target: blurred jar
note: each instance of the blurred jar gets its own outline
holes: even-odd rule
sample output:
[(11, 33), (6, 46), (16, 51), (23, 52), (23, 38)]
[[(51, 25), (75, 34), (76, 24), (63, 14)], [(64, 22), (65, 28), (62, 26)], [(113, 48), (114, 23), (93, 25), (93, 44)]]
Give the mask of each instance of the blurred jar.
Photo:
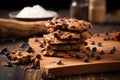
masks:
[(106, 18), (106, 0), (90, 0), (89, 5), (89, 21), (94, 22), (102, 23), (105, 22)]
[(70, 17), (75, 18), (82, 20), (84, 20), (88, 21), (88, 16), (89, 4), (89, 0), (72, 0), (71, 4), (70, 5)]

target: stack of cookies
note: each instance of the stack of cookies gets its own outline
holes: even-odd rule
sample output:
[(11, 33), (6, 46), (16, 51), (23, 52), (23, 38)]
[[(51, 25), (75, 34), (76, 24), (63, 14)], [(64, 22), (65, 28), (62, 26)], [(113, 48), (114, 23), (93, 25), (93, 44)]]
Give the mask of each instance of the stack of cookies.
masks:
[(88, 30), (92, 27), (90, 23), (83, 20), (78, 20), (74, 18), (55, 18), (46, 22), (46, 26), (48, 29), (49, 34), (48, 32), (48, 34), (44, 34), (43, 36), (43, 40), (40, 41), (41, 52), (43, 55), (50, 56), (68, 57), (73, 57), (77, 56), (82, 53), (88, 53), (88, 52), (85, 47), (88, 44), (84, 41), (91, 36), (90, 35), (90, 34)]

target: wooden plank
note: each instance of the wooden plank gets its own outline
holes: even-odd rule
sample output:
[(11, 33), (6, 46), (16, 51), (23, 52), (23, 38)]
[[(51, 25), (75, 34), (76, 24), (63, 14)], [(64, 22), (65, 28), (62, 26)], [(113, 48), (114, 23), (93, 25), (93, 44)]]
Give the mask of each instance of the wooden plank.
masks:
[(7, 68), (5, 67), (0, 67), (0, 78), (1, 80), (5, 80), (7, 72)]
[(40, 70), (33, 69), (29, 69), (25, 71), (25, 79), (23, 80), (41, 80), (40, 71)]
[[(100, 56), (103, 58), (100, 60), (96, 60), (93, 56), (93, 58), (91, 57), (89, 62), (84, 62), (84, 59), (67, 58), (50, 57), (48, 57), (42, 56), (41, 65), (42, 70), (47, 72), (47, 74), (50, 73), (56, 75), (54, 76), (59, 76), (72, 75), (79, 74), (92, 73), (103, 72), (116, 71), (120, 71), (120, 56), (119, 58), (120, 54), (119, 55), (120, 51), (120, 42), (116, 41), (110, 41), (112, 40), (106, 41), (103, 40), (103, 39), (105, 35), (103, 34), (102, 34), (98, 37), (99, 36), (94, 36), (91, 38), (87, 40), (88, 44), (88, 45), (90, 48), (95, 47), (98, 49), (96, 53), (94, 54), (98, 55), (101, 50), (104, 50), (105, 52), (105, 54)], [(40, 53), (40, 49), (39, 44), (40, 43), (34, 42), (34, 38), (30, 38), (29, 41), (30, 46), (37, 52), (35, 53)], [(118, 50), (114, 53), (116, 54), (109, 54), (110, 50), (114, 45), (117, 49)], [(63, 64), (64, 65), (57, 65), (56, 62), (57, 60), (61, 60)], [(102, 42), (102, 47), (98, 47), (97, 43), (99, 42)], [(95, 45), (90, 45), (91, 41), (95, 41)], [(39, 40), (41, 39), (40, 37)], [(112, 33), (111, 35), (113, 35)]]
[(25, 75), (26, 67), (24, 66), (17, 66), (15, 71), (14, 80), (25, 80)]
[(0, 80), (14, 80), (15, 73), (15, 69), (17, 68), (14, 67), (0, 67)]
[(16, 74), (15, 75), (16, 67), (6, 67), (7, 69), (7, 71), (5, 75), (6, 75), (6, 78), (3, 80), (15, 80), (14, 77)]

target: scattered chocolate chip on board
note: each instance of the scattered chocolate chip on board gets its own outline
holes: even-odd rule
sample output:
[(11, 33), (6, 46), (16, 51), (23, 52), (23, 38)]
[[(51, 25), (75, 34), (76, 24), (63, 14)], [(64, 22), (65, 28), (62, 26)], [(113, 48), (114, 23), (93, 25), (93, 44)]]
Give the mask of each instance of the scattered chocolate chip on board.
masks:
[[(51, 73), (56, 75), (55, 76), (73, 75), (78, 74), (91, 73), (98, 72), (115, 71), (120, 71), (119, 67), (120, 67), (120, 48), (120, 41), (119, 41), (116, 39), (112, 40), (110, 39), (106, 41), (104, 38), (107, 35), (104, 33), (100, 33), (98, 37), (96, 34), (95, 34), (89, 38), (85, 40), (87, 43), (88, 44), (84, 47), (88, 50), (88, 52), (82, 51), (84, 49), (77, 51), (72, 51), (70, 52), (69, 50), (67, 51), (63, 51), (57, 50), (57, 51), (59, 55), (58, 56), (55, 50), (54, 55), (53, 54), (46, 56), (42, 55), (41, 51), (40, 53), (41, 48), (40, 46), (40, 42), (43, 41), (43, 38), (39, 37), (37, 42), (33, 41), (35, 40), (34, 38), (30, 38), (29, 40), (29, 44), (37, 53), (41, 54), (42, 58), (41, 62), (42, 70), (44, 70), (48, 73), (47, 74)], [(67, 46), (68, 44), (64, 45), (66, 46), (64, 47), (63, 44), (55, 44), (57, 48), (55, 49), (66, 49), (64, 48), (68, 49)], [(116, 33), (109, 33), (109, 35), (111, 38), (116, 36)], [(63, 61), (62, 62), (62, 65), (59, 65), (55, 63), (59, 60)], [(51, 44), (47, 46), (49, 46), (51, 47), (50, 49), (55, 48), (54, 44), (51, 45)], [(99, 47), (97, 43), (102, 43), (102, 46)], [(52, 53), (50, 52), (49, 52), (49, 48), (47, 53), (46, 49), (46, 54), (49, 53)], [(95, 44), (93, 45), (90, 44), (94, 41)], [(89, 56), (86, 55), (88, 54)], [(102, 70), (101, 68), (102, 66)], [(90, 49), (87, 49), (88, 48)]]
[[(56, 76), (72, 75), (79, 74), (90, 73), (99, 72), (114, 71), (118, 71), (120, 70), (119, 66), (120, 68), (120, 45), (119, 36), (120, 36), (119, 32), (109, 33), (99, 33), (91, 35), (89, 31), (89, 29), (92, 29), (92, 25), (89, 22), (78, 20), (74, 18), (56, 18), (58, 19), (53, 19), (46, 22), (46, 27), (47, 25), (49, 34), (44, 34), (43, 37), (38, 37), (37, 40), (38, 40), (36, 43), (35, 38), (30, 38), (28, 44), (29, 42), (30, 47), (32, 47), (36, 53), (40, 54), (42, 58), (41, 63), (41, 69), (46, 72), (48, 72), (46, 74), (52, 73), (53, 74)], [(55, 63), (59, 61), (58, 60), (62, 61), (62, 65), (59, 65)], [(106, 36), (110, 36), (106, 38), (105, 39)], [(86, 45), (84, 44), (87, 43)]]

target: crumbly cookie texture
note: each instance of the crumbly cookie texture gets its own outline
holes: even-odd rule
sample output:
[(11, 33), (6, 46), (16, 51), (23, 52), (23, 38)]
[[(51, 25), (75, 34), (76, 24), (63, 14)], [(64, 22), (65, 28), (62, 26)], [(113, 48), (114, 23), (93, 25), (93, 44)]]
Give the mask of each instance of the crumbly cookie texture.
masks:
[(31, 68), (39, 68), (40, 64), (41, 55), (39, 54), (31, 53), (24, 51), (13, 51), (9, 52), (6, 52), (5, 54), (8, 58), (12, 64), (19, 65), (31, 65)]
[(53, 30), (60, 29), (64, 29), (72, 31), (79, 31), (80, 32), (86, 30), (93, 28), (92, 27), (91, 23), (88, 22), (83, 20), (78, 20), (74, 18), (55, 18), (57, 19), (48, 20), (46, 23), (46, 27), (51, 28), (53, 28)]
[(74, 39), (70, 40), (70, 39), (65, 40), (61, 40), (56, 37), (52, 34), (48, 34), (43, 36), (43, 40), (47, 43), (52, 44), (65, 44), (72, 43), (70, 44), (74, 43), (78, 43), (82, 41), (83, 41), (83, 39), (79, 40), (78, 39)]
[(57, 30), (51, 33), (53, 34), (53, 35), (58, 38), (63, 40), (64, 39), (72, 39), (70, 40), (75, 39), (82, 39), (83, 37), (81, 36), (85, 36), (84, 39), (86, 39), (90, 37), (90, 35), (88, 31), (86, 31), (79, 33), (72, 32), (68, 31)]
[(87, 54), (91, 52), (85, 48), (87, 47), (84, 46), (86, 46), (85, 41), (86, 40), (91, 37), (91, 35), (89, 31), (88, 30), (92, 28), (92, 26), (89, 22), (82, 20), (78, 20), (74, 18), (55, 18), (51, 20), (48, 20), (46, 23), (46, 27), (48, 27), (48, 32), (50, 33), (43, 35), (43, 39), (40, 41), (41, 53), (42, 54), (46, 56), (50, 56), (65, 57), (75, 57), (81, 55), (83, 53), (87, 53)]

